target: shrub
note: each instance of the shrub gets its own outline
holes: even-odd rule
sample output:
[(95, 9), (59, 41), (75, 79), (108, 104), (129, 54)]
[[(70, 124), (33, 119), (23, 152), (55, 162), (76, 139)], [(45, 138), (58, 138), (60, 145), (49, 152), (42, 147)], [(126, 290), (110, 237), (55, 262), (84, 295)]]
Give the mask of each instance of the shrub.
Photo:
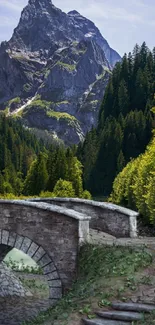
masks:
[(89, 191), (85, 190), (84, 192), (83, 190), (82, 197), (84, 199), (91, 200), (92, 198), (91, 193)]
[(56, 197), (75, 197), (75, 190), (73, 188), (72, 182), (60, 179), (59, 179), (56, 184), (53, 191), (53, 195)]

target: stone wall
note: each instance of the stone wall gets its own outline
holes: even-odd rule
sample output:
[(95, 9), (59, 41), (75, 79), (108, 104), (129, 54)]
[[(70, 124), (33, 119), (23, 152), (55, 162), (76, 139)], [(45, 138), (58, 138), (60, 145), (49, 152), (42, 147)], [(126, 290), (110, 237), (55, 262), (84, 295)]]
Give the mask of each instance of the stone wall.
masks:
[(110, 203), (98, 202), (90, 200), (85, 200), (74, 198), (76, 199), (70, 198), (50, 198), (44, 199), (40, 198), (35, 200), (37, 202), (39, 201), (46, 202), (66, 208), (72, 209), (81, 213), (83, 213), (91, 217), (90, 228), (99, 230), (110, 234), (118, 238), (125, 237), (137, 237), (137, 221), (138, 213), (136, 212)]
[(31, 291), (26, 290), (19, 279), (5, 264), (6, 263), (0, 263), (0, 297), (8, 297), (15, 296), (20, 297), (31, 296), (33, 295), (29, 292)]
[(59, 207), (54, 206), (44, 203), (37, 203), (22, 201), (14, 201), (0, 200), (0, 249), (1, 259), (4, 258), (5, 252), (13, 248), (17, 248), (25, 253), (35, 260), (42, 269), (44, 274), (47, 276), (50, 292), (51, 304), (61, 297), (63, 288), (68, 288), (76, 277), (77, 273), (77, 262), (79, 247), (83, 242), (87, 241), (89, 232), (89, 217), (83, 215), (77, 212)]

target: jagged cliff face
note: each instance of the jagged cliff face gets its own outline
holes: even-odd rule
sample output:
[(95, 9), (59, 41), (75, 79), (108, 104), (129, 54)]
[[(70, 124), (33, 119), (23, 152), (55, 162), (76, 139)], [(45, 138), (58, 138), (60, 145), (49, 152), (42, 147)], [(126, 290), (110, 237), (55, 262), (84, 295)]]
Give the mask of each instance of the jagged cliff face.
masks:
[(21, 119), (25, 125), (31, 128), (38, 128), (42, 130), (46, 130), (56, 138), (62, 139), (66, 144), (77, 143), (84, 138), (85, 133), (93, 126), (97, 123), (98, 112), (108, 79), (112, 68), (120, 58), (118, 54), (110, 48), (107, 42), (102, 36), (97, 28), (92, 22), (85, 18), (75, 11), (70, 12), (66, 14), (52, 4), (51, 0), (29, 0), (28, 4), (22, 12), (20, 21), (10, 41), (1, 45), (0, 50), (0, 107), (9, 115), (13, 115)]

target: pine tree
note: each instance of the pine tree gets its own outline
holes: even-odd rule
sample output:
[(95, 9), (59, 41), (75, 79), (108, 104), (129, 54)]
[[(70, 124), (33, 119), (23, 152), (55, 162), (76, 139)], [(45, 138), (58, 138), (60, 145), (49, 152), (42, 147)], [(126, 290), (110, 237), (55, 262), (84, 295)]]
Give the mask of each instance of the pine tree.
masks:
[(120, 84), (120, 86), (118, 92), (119, 107), (119, 111), (123, 114), (124, 117), (128, 112), (129, 108), (129, 98), (127, 86), (124, 80), (122, 80)]

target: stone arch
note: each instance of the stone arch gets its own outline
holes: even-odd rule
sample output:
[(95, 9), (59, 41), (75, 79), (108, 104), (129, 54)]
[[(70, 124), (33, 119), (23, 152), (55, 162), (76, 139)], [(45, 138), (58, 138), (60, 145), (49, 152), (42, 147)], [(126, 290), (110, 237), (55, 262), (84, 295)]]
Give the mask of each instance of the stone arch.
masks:
[(49, 287), (49, 293), (50, 305), (52, 305), (56, 303), (58, 299), (62, 298), (62, 282), (59, 275), (58, 271), (55, 265), (53, 260), (44, 249), (43, 247), (39, 245), (29, 238), (25, 236), (19, 235), (18, 233), (7, 231), (9, 230), (0, 229), (0, 262), (2, 261), (9, 251), (15, 248), (21, 251), (26, 254), (30, 257), (40, 266), (42, 270), (44, 275), (46, 276)]

